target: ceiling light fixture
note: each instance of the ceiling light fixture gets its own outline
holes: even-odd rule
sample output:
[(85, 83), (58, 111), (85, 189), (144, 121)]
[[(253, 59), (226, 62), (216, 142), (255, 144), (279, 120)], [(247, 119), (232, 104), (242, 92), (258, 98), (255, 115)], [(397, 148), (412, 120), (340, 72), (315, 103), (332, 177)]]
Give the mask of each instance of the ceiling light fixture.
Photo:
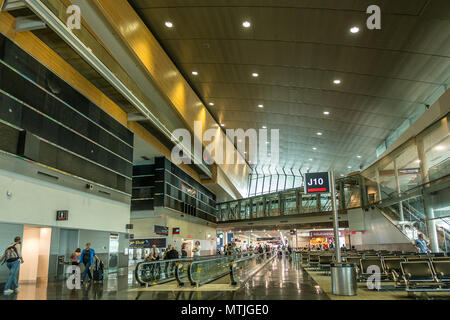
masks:
[(359, 155), (357, 155), (357, 158), (360, 158), (358, 159), (363, 158)]
[(224, 127), (225, 127), (225, 124), (222, 124), (219, 126)]
[(165, 24), (166, 27), (171, 28), (173, 27), (173, 23), (169, 21), (166, 21)]
[(264, 108), (264, 105), (260, 104), (257, 106), (260, 108)]
[(192, 71), (193, 76), (194, 75), (198, 75), (198, 72), (196, 71)]
[(245, 21), (242, 23), (243, 27), (248, 28), (252, 25), (251, 24), (249, 21)]
[(322, 136), (323, 135), (322, 132), (317, 132), (318, 137), (319, 136)]
[(332, 82), (335, 84), (341, 84), (341, 80), (337, 79), (336, 79)]
[(255, 77), (259, 77), (259, 74), (257, 73), (252, 73), (252, 76)]
[(214, 106), (214, 103), (212, 102), (209, 103), (210, 106)]
[(353, 167), (349, 166), (348, 165), (348, 169), (351, 169)]
[(317, 150), (317, 148), (315, 147), (311, 148), (314, 150)]
[(360, 31), (359, 27), (355, 26), (351, 28), (350, 31), (351, 33), (355, 34), (359, 32)]
[(267, 126), (262, 126), (262, 129), (267, 129)]
[(328, 111), (324, 111), (323, 113), (324, 115), (328, 115), (331, 113)]

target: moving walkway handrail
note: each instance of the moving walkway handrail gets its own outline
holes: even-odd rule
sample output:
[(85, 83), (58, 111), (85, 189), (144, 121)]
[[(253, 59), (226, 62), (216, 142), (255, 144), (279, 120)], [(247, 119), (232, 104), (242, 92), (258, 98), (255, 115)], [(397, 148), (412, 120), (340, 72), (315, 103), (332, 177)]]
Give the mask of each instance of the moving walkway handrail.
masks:
[[(176, 273), (178, 269), (177, 265), (181, 264), (183, 266), (195, 260), (191, 257), (188, 258), (170, 259), (150, 261), (146, 262), (141, 262), (136, 265), (135, 270), (135, 276), (136, 280), (140, 285), (157, 284), (168, 282), (176, 279)], [(201, 256), (195, 259), (197, 261), (201, 261), (209, 259), (213, 257), (220, 257), (217, 255), (209, 255), (207, 256)], [(149, 275), (147, 282), (142, 276), (142, 272), (144, 269)], [(161, 274), (165, 276), (162, 280), (159, 276), (162, 275)]]

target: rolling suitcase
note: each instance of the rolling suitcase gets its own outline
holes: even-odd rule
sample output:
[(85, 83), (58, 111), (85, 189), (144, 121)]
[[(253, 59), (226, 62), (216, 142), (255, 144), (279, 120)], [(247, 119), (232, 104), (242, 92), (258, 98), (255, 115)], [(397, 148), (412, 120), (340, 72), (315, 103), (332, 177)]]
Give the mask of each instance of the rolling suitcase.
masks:
[(103, 280), (103, 276), (104, 266), (102, 261), (96, 260), (94, 265), (93, 276), (93, 281), (98, 282), (104, 281)]

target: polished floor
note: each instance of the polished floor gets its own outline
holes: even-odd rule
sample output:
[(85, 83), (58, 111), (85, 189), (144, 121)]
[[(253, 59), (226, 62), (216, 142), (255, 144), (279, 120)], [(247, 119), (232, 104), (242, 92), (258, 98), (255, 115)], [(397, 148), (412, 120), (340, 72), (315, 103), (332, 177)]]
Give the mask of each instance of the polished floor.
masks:
[(175, 291), (171, 292), (145, 291), (136, 291), (137, 286), (132, 271), (107, 274), (103, 283), (93, 283), (89, 282), (83, 285), (81, 290), (73, 290), (67, 289), (64, 281), (40, 283), (31, 285), (22, 285), (18, 293), (0, 297), (4, 300), (156, 300), (160, 299), (165, 300), (328, 300), (329, 298), (311, 277), (301, 267), (297, 266), (287, 259), (276, 258), (257, 273), (241, 288), (235, 291)]

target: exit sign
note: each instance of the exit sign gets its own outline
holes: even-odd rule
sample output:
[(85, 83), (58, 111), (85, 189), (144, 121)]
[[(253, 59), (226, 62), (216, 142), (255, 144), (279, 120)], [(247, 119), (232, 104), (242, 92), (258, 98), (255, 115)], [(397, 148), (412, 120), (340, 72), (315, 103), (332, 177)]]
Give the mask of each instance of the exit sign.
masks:
[(59, 210), (58, 212), (57, 210), (56, 219), (58, 221), (64, 221), (68, 220), (68, 215), (69, 211), (67, 210)]
[(329, 193), (331, 188), (330, 187), (330, 177), (329, 172), (320, 172), (316, 173), (305, 173), (305, 193), (310, 194), (325, 193)]

